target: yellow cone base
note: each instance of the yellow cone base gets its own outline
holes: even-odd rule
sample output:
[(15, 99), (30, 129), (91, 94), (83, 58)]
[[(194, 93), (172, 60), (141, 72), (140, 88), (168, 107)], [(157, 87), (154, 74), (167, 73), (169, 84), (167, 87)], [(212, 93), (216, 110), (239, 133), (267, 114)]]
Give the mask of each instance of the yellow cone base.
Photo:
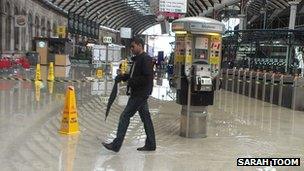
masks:
[(77, 117), (77, 113), (75, 112), (71, 113), (67, 112), (64, 112), (64, 114), (61, 125), (61, 130), (60, 128), (59, 133), (64, 134), (70, 135), (71, 134), (75, 134), (79, 132), (79, 127)]
[(58, 131), (60, 134), (70, 135), (77, 134), (81, 131), (74, 132), (70, 132)]

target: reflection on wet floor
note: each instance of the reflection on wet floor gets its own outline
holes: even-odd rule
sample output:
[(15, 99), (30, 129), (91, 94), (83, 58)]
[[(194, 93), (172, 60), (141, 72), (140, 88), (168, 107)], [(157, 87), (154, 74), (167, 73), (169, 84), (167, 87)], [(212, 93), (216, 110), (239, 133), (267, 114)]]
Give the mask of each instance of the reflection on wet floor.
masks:
[[(128, 98), (125, 94), (126, 83), (120, 84), (117, 98), (113, 105), (109, 117), (105, 123), (104, 115), (108, 97), (113, 86), (112, 81), (104, 80), (100, 82), (68, 83), (55, 82), (52, 86), (45, 82), (37, 89), (34, 83), (28, 82), (0, 80), (0, 147), (0, 162), (1, 170), (74, 170), (78, 171), (89, 170), (101, 171), (106, 170), (135, 170), (170, 170), (174, 171), (197, 170), (303, 170), (304, 144), (304, 134), (303, 130), (304, 112), (295, 111), (241, 95), (221, 90), (215, 93), (215, 104), (208, 107), (208, 137), (201, 139), (188, 139), (179, 136), (181, 106), (177, 105), (174, 101), (175, 97), (174, 90), (170, 89), (169, 84), (165, 76), (157, 76), (153, 94), (148, 101), (155, 129), (158, 149), (154, 152), (137, 152), (136, 148), (144, 145), (145, 133), (138, 114), (134, 116), (131, 120), (124, 143), (120, 152), (116, 154), (105, 149), (101, 145), (101, 141), (110, 141), (115, 137), (118, 120)], [(64, 136), (57, 133), (60, 125), (66, 87), (73, 84), (76, 91), (77, 104), (80, 134), (76, 136)], [(302, 159), (301, 167), (236, 167), (236, 159), (239, 157), (298, 157)], [(69, 79), (84, 79), (94, 76), (94, 72), (89, 68), (76, 69), (72, 67)], [(21, 75), (27, 78), (33, 76), (33, 71), (27, 71)], [(40, 97), (37, 101), (37, 90), (40, 91)], [(10, 75), (5, 73), (1, 75)]]

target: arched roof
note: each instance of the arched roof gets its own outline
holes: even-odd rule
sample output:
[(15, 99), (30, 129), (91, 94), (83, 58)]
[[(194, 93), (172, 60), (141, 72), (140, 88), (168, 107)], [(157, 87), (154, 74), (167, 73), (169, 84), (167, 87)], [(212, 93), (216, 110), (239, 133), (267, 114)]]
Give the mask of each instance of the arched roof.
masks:
[[(158, 7), (159, 0), (40, 0), (54, 9), (55, 9), (67, 14), (72, 13), (93, 21), (113, 29), (120, 29), (120, 27), (131, 27), (134, 31), (135, 34), (150, 26), (152, 26), (158, 23), (156, 15)], [(249, 21), (258, 18), (257, 16), (260, 16), (261, 10), (267, 10), (269, 17), (273, 18), (285, 9), (289, 8), (289, 0), (188, 0), (188, 11), (186, 16), (195, 16), (202, 15), (200, 16), (210, 15), (219, 19), (225, 11), (228, 11), (229, 6), (234, 6), (238, 7), (235, 13), (238, 14), (240, 10), (245, 10)], [(302, 0), (294, 0), (298, 2)]]

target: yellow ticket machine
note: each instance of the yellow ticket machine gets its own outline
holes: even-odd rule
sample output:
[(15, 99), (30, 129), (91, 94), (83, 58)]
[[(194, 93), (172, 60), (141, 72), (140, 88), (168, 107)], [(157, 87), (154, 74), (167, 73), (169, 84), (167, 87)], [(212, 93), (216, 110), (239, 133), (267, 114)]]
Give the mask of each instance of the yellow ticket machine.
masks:
[[(172, 30), (176, 33), (175, 50), (174, 73), (174, 79), (176, 86), (177, 94), (176, 103), (183, 105), (181, 124), (181, 135), (188, 137), (205, 137), (207, 133), (203, 129), (202, 124), (196, 125), (193, 123), (201, 123), (202, 119), (206, 121), (206, 118), (202, 118), (203, 115), (195, 115), (198, 113), (202, 113), (206, 114), (207, 112), (205, 107), (209, 105), (213, 105), (215, 82), (215, 80), (219, 73), (220, 69), (221, 54), (222, 38), (222, 34), (224, 30), (224, 24), (216, 20), (203, 17), (188, 17), (173, 21), (172, 26)], [(187, 129), (183, 126), (187, 125)], [(196, 121), (198, 119), (201, 121)]]

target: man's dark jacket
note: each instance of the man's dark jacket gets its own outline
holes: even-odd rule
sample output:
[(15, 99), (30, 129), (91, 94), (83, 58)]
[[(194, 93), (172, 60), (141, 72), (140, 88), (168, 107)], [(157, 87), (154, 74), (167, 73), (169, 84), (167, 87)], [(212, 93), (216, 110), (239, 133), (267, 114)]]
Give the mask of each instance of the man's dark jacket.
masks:
[[(123, 76), (119, 79), (126, 81), (128, 80), (128, 86), (130, 90), (129, 94), (133, 97), (143, 97), (148, 96), (152, 93), (153, 85), (153, 67), (152, 58), (145, 52), (141, 54), (132, 58), (133, 63), (130, 69), (130, 70), (129, 74)], [(132, 76), (131, 73), (134, 66), (134, 70)]]

